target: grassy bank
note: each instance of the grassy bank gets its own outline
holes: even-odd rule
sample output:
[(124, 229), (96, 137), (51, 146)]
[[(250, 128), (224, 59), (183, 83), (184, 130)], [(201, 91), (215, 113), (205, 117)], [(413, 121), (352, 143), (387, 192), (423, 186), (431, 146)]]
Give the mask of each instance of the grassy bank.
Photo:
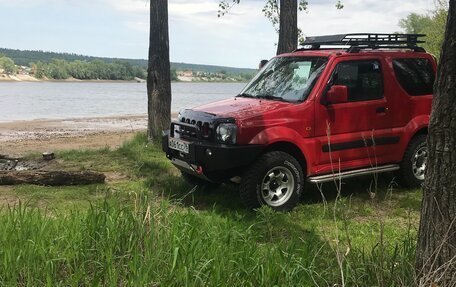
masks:
[[(249, 212), (241, 206), (235, 186), (223, 186), (214, 190), (190, 186), (183, 182), (161, 152), (158, 145), (148, 144), (144, 135), (140, 135), (117, 150), (66, 151), (56, 154), (67, 169), (96, 169), (108, 173), (108, 183), (94, 186), (49, 188), (24, 185), (0, 190), (0, 202), (3, 206), (0, 215), (0, 286), (218, 286), (410, 286), (413, 281), (413, 261), (421, 192), (401, 190), (390, 184), (391, 176), (380, 177), (378, 188), (375, 193), (367, 191), (372, 178), (347, 181), (339, 197), (332, 183), (319, 188), (309, 186), (299, 207), (291, 213), (276, 213), (267, 208)], [(5, 202), (16, 205), (8, 207)]]

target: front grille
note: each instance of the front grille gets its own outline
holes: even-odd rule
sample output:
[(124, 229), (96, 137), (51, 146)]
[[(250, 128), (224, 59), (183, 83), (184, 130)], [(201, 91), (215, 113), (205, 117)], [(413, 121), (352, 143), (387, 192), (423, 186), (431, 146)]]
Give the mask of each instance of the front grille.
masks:
[(179, 116), (179, 121), (172, 122), (171, 127), (171, 136), (176, 137), (181, 137), (185, 139), (192, 140), (215, 142), (216, 140), (216, 127), (221, 123), (233, 123), (235, 122), (234, 118), (222, 118), (214, 114), (206, 112), (201, 111), (197, 111), (190, 109), (185, 109), (180, 111)]
[(209, 122), (205, 122), (189, 118), (181, 117), (180, 122), (186, 125), (180, 125), (177, 122), (174, 126), (174, 132), (180, 135), (180, 137), (192, 139), (200, 139), (211, 140), (213, 136), (213, 130), (211, 127)]

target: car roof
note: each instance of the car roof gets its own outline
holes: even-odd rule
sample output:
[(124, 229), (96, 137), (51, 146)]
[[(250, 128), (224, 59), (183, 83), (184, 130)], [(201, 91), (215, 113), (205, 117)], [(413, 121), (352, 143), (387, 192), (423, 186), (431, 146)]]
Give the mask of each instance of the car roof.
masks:
[(412, 50), (406, 49), (383, 49), (367, 50), (363, 50), (356, 52), (348, 52), (347, 49), (322, 49), (316, 50), (298, 49), (296, 51), (279, 55), (276, 57), (325, 57), (330, 58), (334, 57), (347, 56), (371, 55), (380, 56), (389, 56), (394, 57), (407, 56), (426, 57), (431, 55), (425, 52), (416, 52)]

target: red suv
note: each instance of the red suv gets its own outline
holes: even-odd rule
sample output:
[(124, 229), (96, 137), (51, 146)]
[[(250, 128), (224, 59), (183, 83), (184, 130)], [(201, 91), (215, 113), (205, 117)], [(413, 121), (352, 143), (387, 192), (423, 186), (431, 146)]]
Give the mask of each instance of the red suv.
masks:
[(430, 115), (436, 64), (434, 57), (417, 46), (424, 35), (410, 34), (349, 34), (306, 38), (302, 49), (275, 57), (266, 64), (239, 95), (229, 99), (182, 111), (163, 138), (163, 149), (174, 165), (181, 170), (184, 178), (193, 183), (217, 183), (229, 181), (240, 183), (240, 194), (243, 201), (249, 208), (255, 208), (265, 204), (277, 210), (290, 210), (298, 204), (305, 182), (320, 183), (362, 175), (393, 171), (398, 171), (401, 182), (407, 187), (419, 187), (424, 179), (427, 155), (426, 139)]

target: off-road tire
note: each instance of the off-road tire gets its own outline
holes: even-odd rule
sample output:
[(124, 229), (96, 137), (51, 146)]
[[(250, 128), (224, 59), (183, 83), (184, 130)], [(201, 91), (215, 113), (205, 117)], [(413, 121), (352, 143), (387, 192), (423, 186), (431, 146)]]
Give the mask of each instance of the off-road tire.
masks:
[(427, 135), (417, 135), (410, 141), (408, 146), (404, 154), (403, 160), (400, 165), (399, 176), (399, 183), (405, 187), (412, 188), (420, 188), (424, 180), (419, 179), (414, 175), (413, 168), (413, 158), (418, 150), (426, 146), (426, 141)]
[(205, 188), (215, 188), (219, 187), (221, 183), (215, 182), (210, 182), (192, 175), (185, 172), (181, 172), (181, 175), (184, 180), (190, 185), (193, 186), (197, 186)]
[[(279, 151), (273, 151), (263, 155), (258, 159), (245, 171), (240, 184), (240, 197), (245, 206), (251, 209), (257, 208), (263, 205), (268, 205), (273, 209), (279, 211), (291, 211), (299, 203), (303, 188), (304, 180), (303, 169), (297, 160), (289, 154)], [(267, 203), (263, 197), (262, 192), (263, 181), (269, 172), (276, 167), (286, 171), (287, 169), (293, 178), (293, 189), (285, 192), (291, 192), (287, 200), (280, 204), (274, 206)]]

